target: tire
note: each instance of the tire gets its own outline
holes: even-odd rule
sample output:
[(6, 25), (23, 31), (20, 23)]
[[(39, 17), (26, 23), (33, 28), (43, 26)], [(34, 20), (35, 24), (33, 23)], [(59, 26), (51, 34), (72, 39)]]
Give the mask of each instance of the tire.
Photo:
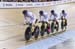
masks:
[(54, 30), (54, 23), (52, 21), (51, 26), (51, 31), (53, 34)]
[(31, 27), (27, 27), (25, 33), (25, 39), (26, 41), (30, 40), (31, 36)]
[(37, 39), (39, 35), (40, 30), (38, 26), (36, 26), (34, 30), (34, 38)]

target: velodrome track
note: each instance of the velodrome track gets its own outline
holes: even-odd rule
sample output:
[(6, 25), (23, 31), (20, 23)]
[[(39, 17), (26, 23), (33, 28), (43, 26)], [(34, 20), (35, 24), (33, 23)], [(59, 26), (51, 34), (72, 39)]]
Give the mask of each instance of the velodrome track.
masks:
[(22, 14), (22, 11), (26, 9), (33, 12), (34, 14), (35, 12), (36, 17), (39, 18), (38, 16), (39, 16), (38, 12), (40, 11), (38, 10), (43, 10), (48, 12), (50, 15), (50, 10), (53, 9), (57, 12), (58, 12), (58, 15), (60, 13), (62, 9), (65, 9), (68, 14), (67, 16), (68, 20), (68, 29), (66, 30), (75, 30), (75, 21), (74, 23), (75, 19), (75, 3), (68, 3), (70, 4), (65, 4), (52, 6), (48, 7), (43, 7), (35, 8), (37, 7), (33, 8), (26, 8), (12, 9), (0, 9), (0, 49), (4, 48), (11, 49), (16, 49), (20, 47), (28, 45), (28, 44), (25, 43), (24, 38), (24, 34), (23, 36), (26, 27), (28, 26), (24, 26), (23, 23), (24, 18)]
[[(74, 37), (75, 37), (75, 31), (71, 30), (65, 31), (64, 33), (58, 35), (54, 35), (50, 37), (47, 37), (46, 39), (43, 39), (39, 41), (25, 46), (23, 46), (17, 49), (30, 49), (31, 48), (31, 49), (69, 49), (71, 48), (74, 49), (75, 47), (70, 45), (72, 43), (72, 45), (74, 45), (74, 43), (72, 43), (73, 42), (75, 41), (75, 38)], [(59, 46), (61, 44), (61, 47)], [(54, 46), (56, 46), (55, 48)], [(68, 48), (69, 46), (70, 48)], [(70, 44), (69, 44), (70, 43)], [(58, 47), (59, 46), (59, 47)]]

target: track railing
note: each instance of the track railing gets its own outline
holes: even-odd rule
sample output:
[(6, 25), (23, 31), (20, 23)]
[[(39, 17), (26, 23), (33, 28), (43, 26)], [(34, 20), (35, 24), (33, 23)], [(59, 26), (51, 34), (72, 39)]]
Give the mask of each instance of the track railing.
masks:
[(42, 7), (47, 6), (58, 5), (68, 3), (75, 2), (75, 0), (67, 0), (69, 1), (66, 0), (64, 1), (57, 1), (45, 2), (0, 2), (0, 8), (20, 8), (33, 7)]

